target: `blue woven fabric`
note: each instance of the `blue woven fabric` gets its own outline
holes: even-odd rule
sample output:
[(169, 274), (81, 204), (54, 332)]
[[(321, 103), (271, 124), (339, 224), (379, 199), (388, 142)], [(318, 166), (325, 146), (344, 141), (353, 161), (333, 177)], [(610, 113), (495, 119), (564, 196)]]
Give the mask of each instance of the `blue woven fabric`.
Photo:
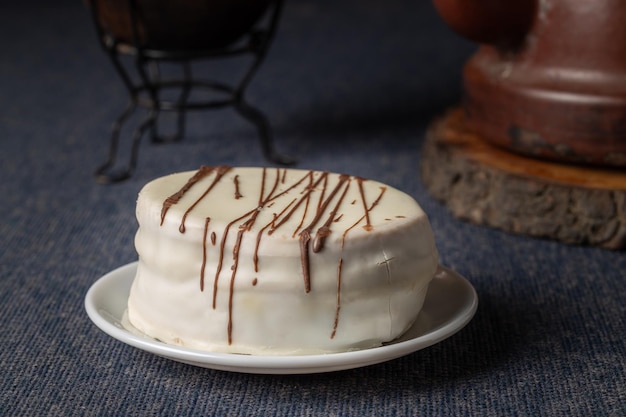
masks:
[[(0, 393), (0, 416), (145, 416), (256, 415), (279, 416), (407, 415), (458, 416), (544, 415), (549, 416), (626, 416), (626, 257), (623, 253), (532, 239), (458, 221), (428, 195), (418, 176), (421, 147), (427, 123), (460, 100), (461, 66), (475, 47), (454, 36), (441, 22), (428, 1), (300, 0), (287, 2), (277, 36), (265, 63), (249, 87), (249, 101), (263, 110), (271, 120), (278, 149), (299, 159), (299, 167), (350, 173), (386, 182), (413, 195), (430, 215), (443, 263), (469, 278), (481, 299), (477, 315), (464, 330), (439, 344), (394, 361), (354, 370), (314, 375), (290, 376), (247, 375), (197, 368), (151, 355), (110, 338), (90, 323), (82, 304), (87, 288), (103, 274), (137, 258), (133, 246), (135, 196), (143, 184), (155, 177), (205, 164), (266, 165), (258, 146), (255, 129), (229, 109), (191, 114), (186, 137), (181, 143), (159, 146), (143, 141), (137, 173), (123, 184), (105, 186), (95, 183), (92, 172), (106, 157), (111, 123), (126, 105), (125, 89), (98, 44), (89, 14), (80, 0), (35, 3), (21, 2), (0, 6)], [(229, 76), (242, 66), (236, 61), (203, 68), (220, 76)]]

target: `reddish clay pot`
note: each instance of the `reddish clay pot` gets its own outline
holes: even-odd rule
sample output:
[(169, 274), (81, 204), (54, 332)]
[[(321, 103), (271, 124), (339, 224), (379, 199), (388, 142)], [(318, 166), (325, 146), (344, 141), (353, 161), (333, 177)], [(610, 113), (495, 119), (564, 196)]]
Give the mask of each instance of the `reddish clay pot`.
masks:
[(142, 47), (167, 51), (173, 51), (220, 48), (231, 44), (248, 31), (260, 18), (267, 9), (272, 0), (87, 0), (96, 10), (100, 27), (120, 41), (134, 43), (132, 24), (131, 4), (135, 4), (139, 42)]
[(489, 142), (522, 154), (572, 163), (592, 164), (626, 168), (626, 23), (626, 3), (622, 0), (455, 0), (434, 0), (434, 4), (447, 24), (464, 36), (482, 44), (477, 52), (464, 67), (465, 107), (470, 125)]

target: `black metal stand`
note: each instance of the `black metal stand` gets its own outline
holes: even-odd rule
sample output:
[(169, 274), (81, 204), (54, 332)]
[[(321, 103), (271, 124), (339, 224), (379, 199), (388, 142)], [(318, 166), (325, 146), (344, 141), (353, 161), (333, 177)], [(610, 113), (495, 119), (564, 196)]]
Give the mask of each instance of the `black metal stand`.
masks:
[[(283, 165), (292, 165), (296, 160), (278, 153), (274, 148), (270, 126), (264, 114), (246, 102), (244, 95), (246, 89), (265, 57), (276, 30), (282, 7), (282, 0), (274, 0), (270, 6), (269, 17), (266, 28), (252, 30), (244, 36), (244, 40), (220, 49), (169, 51), (146, 48), (139, 42), (136, 0), (128, 0), (128, 4), (134, 39), (132, 43), (120, 41), (104, 30), (100, 24), (96, 0), (92, 0), (91, 5), (92, 14), (98, 33), (98, 37), (129, 92), (129, 104), (113, 125), (108, 158), (106, 162), (96, 170), (95, 174), (99, 182), (108, 183), (122, 181), (130, 177), (136, 168), (141, 138), (148, 130), (154, 143), (174, 142), (183, 139), (185, 128), (185, 114), (187, 110), (210, 109), (232, 106), (240, 115), (256, 126), (261, 141), (262, 151), (265, 157), (272, 162)], [(251, 54), (253, 58), (251, 65), (239, 83), (234, 87), (220, 82), (199, 80), (192, 78), (192, 60), (225, 58), (243, 54)], [(134, 131), (130, 156), (127, 167), (120, 170), (114, 169), (117, 157), (122, 126), (136, 110), (138, 106), (149, 110), (147, 115)], [(176, 133), (169, 136), (160, 135), (157, 128), (158, 120), (161, 111), (173, 111), (177, 113)], [(161, 79), (159, 72), (159, 62), (167, 62), (179, 63), (183, 70), (183, 79), (167, 80)], [(220, 94), (224, 98), (205, 101), (191, 102), (188, 99), (193, 88), (207, 89)], [(134, 84), (129, 73), (121, 61), (122, 55), (133, 56), (136, 70), (140, 80)], [(161, 90), (173, 88), (179, 89), (180, 93), (177, 100), (166, 100), (160, 97)]]

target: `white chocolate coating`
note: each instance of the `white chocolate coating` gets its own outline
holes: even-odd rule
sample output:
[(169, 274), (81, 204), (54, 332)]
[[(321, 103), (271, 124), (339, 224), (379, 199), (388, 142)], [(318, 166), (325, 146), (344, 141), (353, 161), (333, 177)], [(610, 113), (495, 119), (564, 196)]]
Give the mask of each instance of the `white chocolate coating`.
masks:
[[(140, 261), (128, 302), (128, 317), (131, 324), (143, 333), (165, 342), (208, 351), (266, 355), (289, 355), (337, 352), (378, 346), (399, 336), (411, 326), (421, 309), (428, 285), (437, 268), (438, 258), (430, 223), (419, 205), (408, 195), (378, 182), (329, 173), (291, 169), (204, 167), (196, 172), (185, 172), (156, 179), (145, 186), (139, 194), (136, 211), (139, 227), (135, 242)], [(311, 237), (310, 242), (303, 238), (308, 230)], [(316, 237), (319, 231), (327, 237)]]

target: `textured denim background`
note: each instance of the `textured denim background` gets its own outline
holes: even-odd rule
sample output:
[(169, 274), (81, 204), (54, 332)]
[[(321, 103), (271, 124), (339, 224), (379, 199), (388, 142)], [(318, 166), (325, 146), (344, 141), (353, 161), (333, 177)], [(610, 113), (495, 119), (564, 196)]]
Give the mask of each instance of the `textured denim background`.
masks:
[[(459, 39), (443, 25), (427, 0), (288, 0), (279, 31), (268, 58), (249, 89), (249, 101), (265, 111), (272, 123), (279, 149), (299, 158), (300, 167), (344, 172), (384, 181), (417, 197), (432, 221), (443, 263), (467, 277), (476, 288), (481, 302), (475, 318), (463, 331), (441, 343), (398, 360), (365, 368), (327, 374), (295, 376), (246, 375), (201, 369), (160, 358), (112, 340), (89, 321), (82, 305), (88, 287), (104, 273), (136, 259), (133, 246), (135, 194), (151, 178), (202, 164), (264, 165), (254, 129), (228, 109), (191, 115), (185, 141), (160, 147), (143, 141), (137, 175), (121, 185), (96, 185), (91, 173), (106, 157), (110, 124), (127, 103), (124, 88), (99, 46), (87, 11), (79, 0), (50, 2), (13, 2), (0, 8), (0, 416), (62, 416), (77, 415), (130, 416), (258, 415), (329, 416), (475, 415), (626, 416), (626, 254), (573, 246), (512, 235), (458, 221), (426, 193), (418, 174), (421, 144), (428, 121), (459, 101), (461, 65), (475, 47)], [(205, 68), (218, 75), (229, 75), (241, 68), (239, 60)]]

